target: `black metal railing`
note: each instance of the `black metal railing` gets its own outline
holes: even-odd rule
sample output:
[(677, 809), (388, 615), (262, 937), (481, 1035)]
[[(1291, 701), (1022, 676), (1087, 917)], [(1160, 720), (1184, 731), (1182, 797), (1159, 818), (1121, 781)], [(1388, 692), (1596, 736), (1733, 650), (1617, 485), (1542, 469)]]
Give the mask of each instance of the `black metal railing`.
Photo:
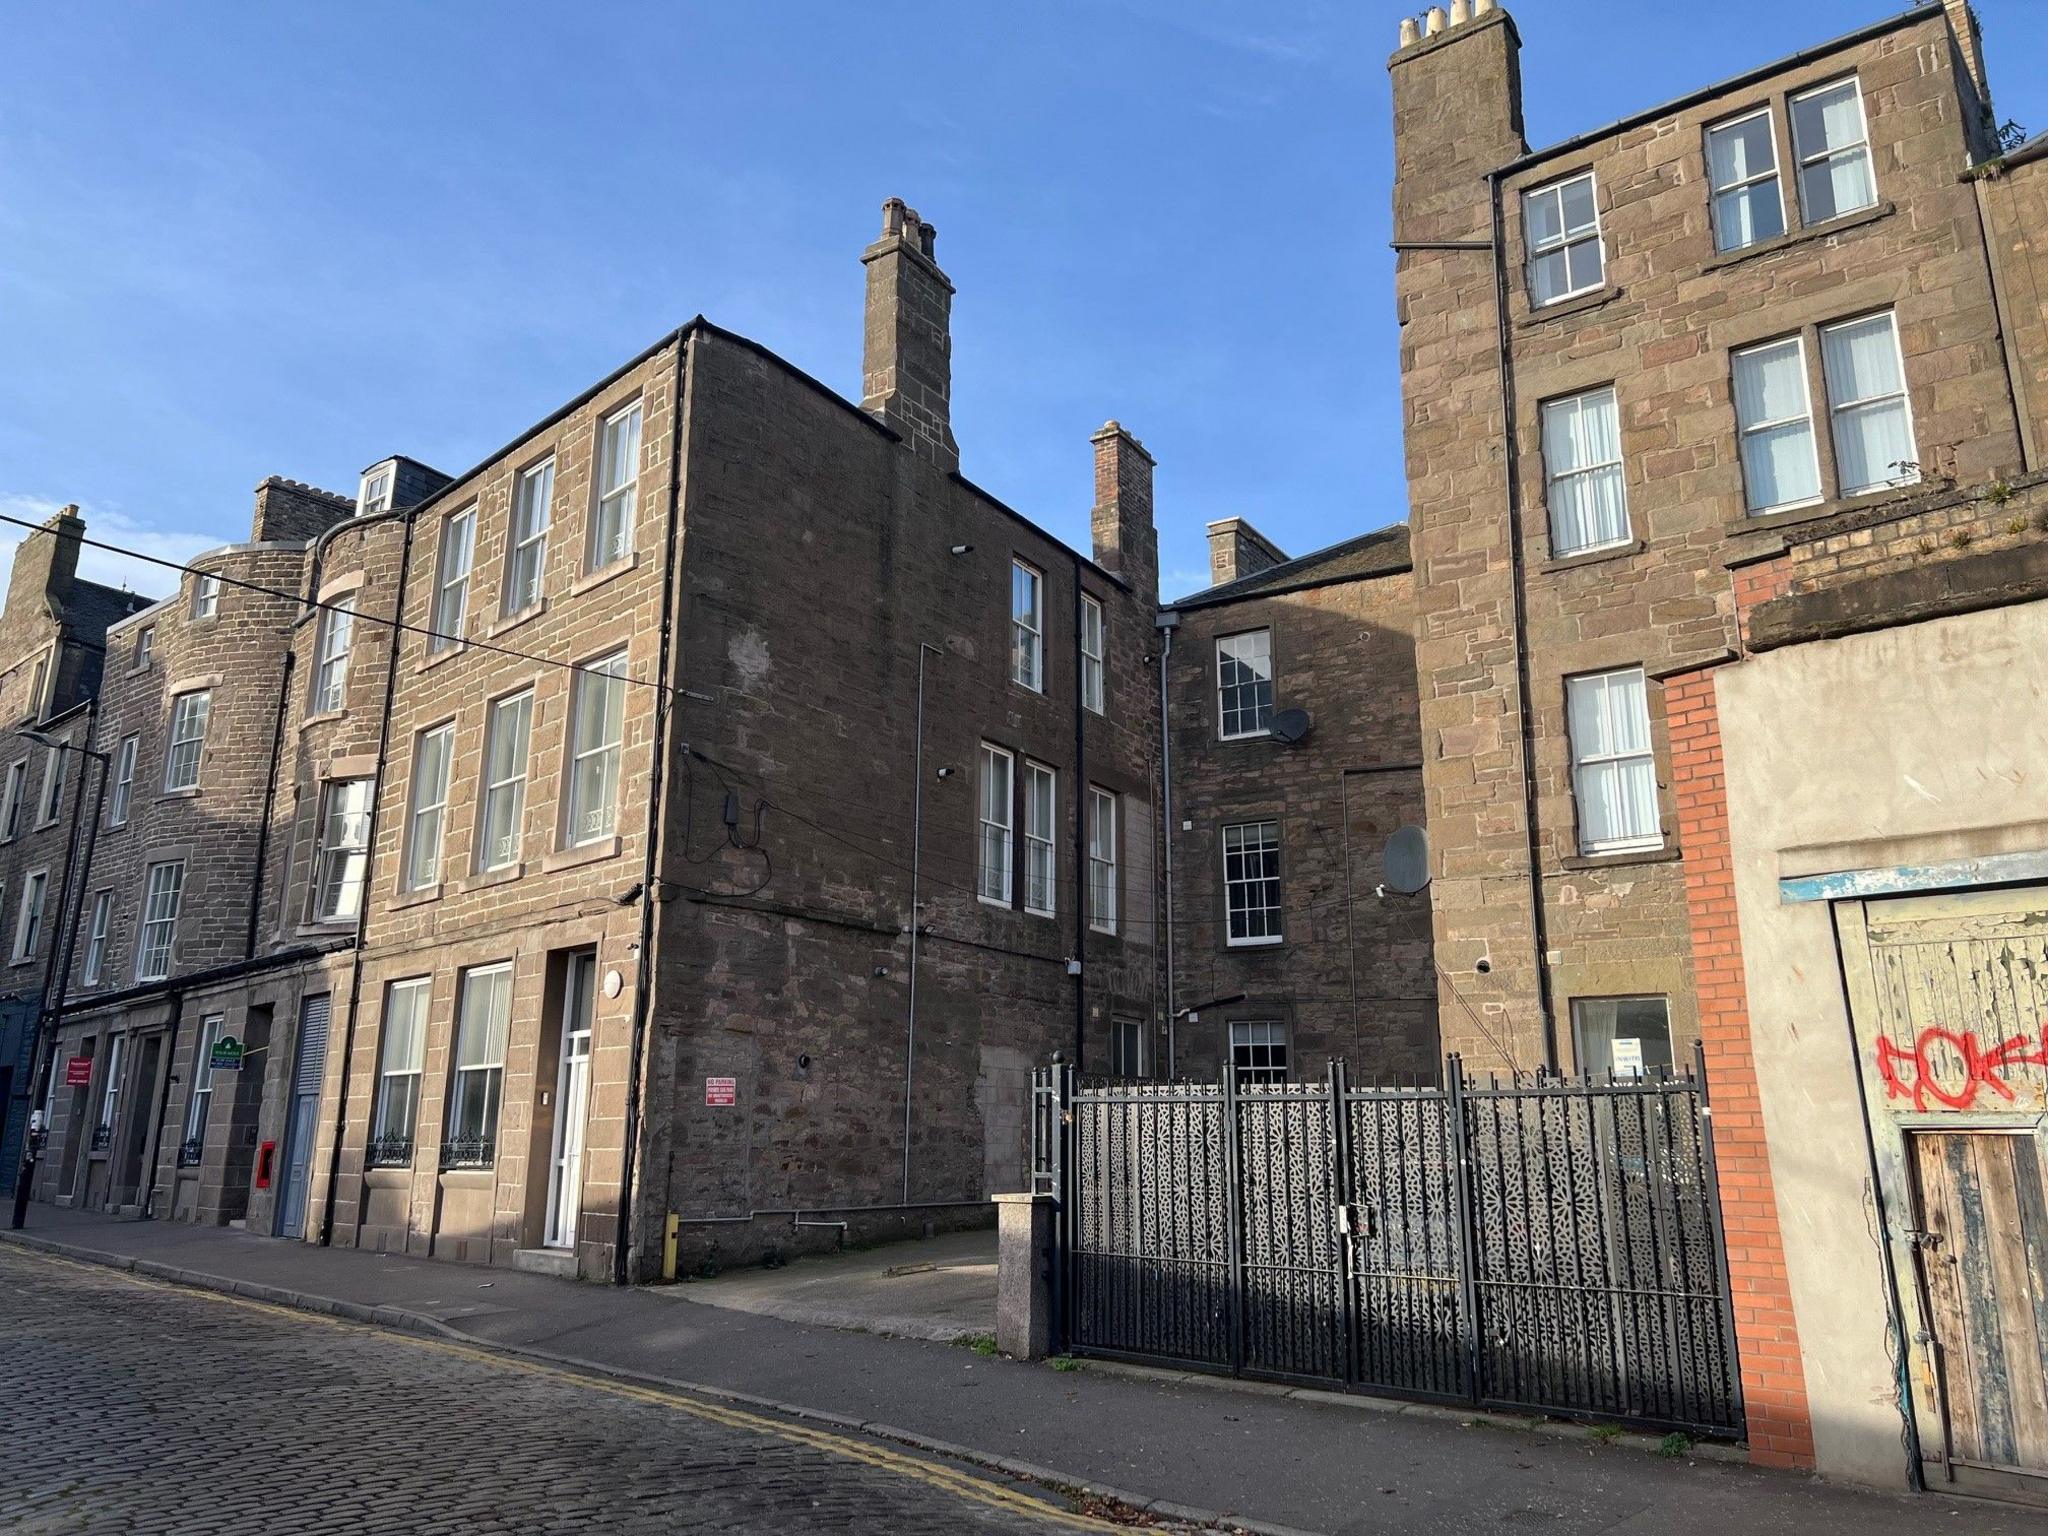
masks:
[[(387, 1134), (370, 1138), (366, 1151), (366, 1165), (375, 1168), (410, 1167), (414, 1160), (415, 1145), (412, 1135)], [(444, 1166), (455, 1166), (446, 1163), (446, 1148), (444, 1148)], [(490, 1160), (487, 1152), (485, 1161)]]
[(189, 1168), (198, 1166), (202, 1160), (204, 1148), (203, 1139), (196, 1137), (192, 1137), (184, 1140), (179, 1147), (177, 1157), (177, 1166), (181, 1168)]
[(462, 1136), (443, 1141), (440, 1150), (440, 1166), (444, 1169), (487, 1168), (493, 1166), (495, 1158), (495, 1138), (487, 1136)]
[(1065, 1349), (1426, 1399), (1597, 1416), (1724, 1435), (1744, 1424), (1702, 1064), (1681, 1076), (1469, 1079), (1453, 1056), (1442, 1087), (1353, 1087), (1340, 1061), (1322, 1082), (1250, 1086), (1225, 1073), (1220, 1083), (1080, 1083), (1063, 1063), (1035, 1075), (1032, 1120), (1032, 1189), (1059, 1197), (1056, 1315)]

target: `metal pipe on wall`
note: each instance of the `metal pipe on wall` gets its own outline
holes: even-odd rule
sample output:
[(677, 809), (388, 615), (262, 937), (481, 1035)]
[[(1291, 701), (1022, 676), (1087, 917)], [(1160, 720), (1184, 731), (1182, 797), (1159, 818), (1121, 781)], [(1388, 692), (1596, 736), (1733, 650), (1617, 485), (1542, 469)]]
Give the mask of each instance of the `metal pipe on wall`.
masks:
[(1167, 1034), (1167, 1077), (1172, 1079), (1177, 1069), (1177, 1016), (1175, 1010), (1175, 984), (1173, 846), (1175, 833), (1172, 786), (1169, 697), (1169, 671), (1174, 635), (1180, 621), (1176, 611), (1166, 610), (1159, 613), (1154, 623), (1163, 636), (1159, 660), (1161, 818), (1163, 839), (1163, 892), (1164, 1006)]
[(911, 1183), (914, 1061), (917, 1021), (917, 992), (921, 929), (920, 891), (922, 838), (923, 742), (926, 653), (940, 654), (938, 647), (920, 641), (915, 720), (913, 820), (913, 845), (911, 855), (910, 923), (905, 1071), (902, 1189), (904, 1202), (909, 1203)]

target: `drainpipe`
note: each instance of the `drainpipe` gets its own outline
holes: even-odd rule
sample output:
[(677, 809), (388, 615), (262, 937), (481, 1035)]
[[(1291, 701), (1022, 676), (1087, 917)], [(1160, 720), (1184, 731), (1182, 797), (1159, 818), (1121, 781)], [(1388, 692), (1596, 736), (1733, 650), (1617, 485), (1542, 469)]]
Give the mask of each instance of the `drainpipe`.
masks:
[(271, 824), (275, 806), (277, 779), (281, 764), (285, 724), (292, 688), (295, 654), (288, 641), (280, 676), (278, 702), (274, 722), (269, 777), (266, 783), (256, 851), (254, 883), (245, 942), (245, 959), (254, 959), (258, 944)]
[(1086, 936), (1088, 920), (1088, 842), (1089, 788), (1086, 770), (1085, 739), (1085, 709), (1081, 699), (1080, 678), (1083, 661), (1083, 612), (1082, 561), (1077, 552), (1071, 552), (1073, 575), (1073, 650), (1074, 776), (1076, 897), (1075, 901), (1074, 988), (1074, 1070), (1083, 1071), (1086, 1011)]
[(674, 383), (672, 389), (670, 484), (666, 523), (656, 672), (655, 713), (651, 738), (653, 745), (641, 896), (641, 914), (623, 1132), (622, 1162), (613, 1266), (614, 1284), (630, 1284), (631, 1219), (641, 1113), (641, 1074), (654, 977), (652, 955), (664, 821), (661, 814), (670, 696), (670, 660), (674, 626), (674, 595), (679, 576), (678, 553), (684, 397), (691, 383), (693, 325), (675, 333)]
[(169, 992), (170, 1014), (165, 1063), (156, 1116), (155, 1129), (145, 1173), (146, 1182), (142, 1205), (142, 1219), (152, 1219), (163, 1134), (175, 1065), (177, 1044), (181, 1025), (184, 994), (179, 990)]
[(910, 922), (904, 1116), (902, 1198), (904, 1205), (910, 1204), (912, 1156), (912, 1096), (917, 1016), (917, 993), (921, 932), (920, 876), (921, 872), (925, 660), (927, 654), (940, 655), (938, 648), (922, 641), (919, 647), (914, 760), (913, 843), (911, 863)]
[(1520, 759), (1528, 859), (1528, 879), (1544, 1066), (1555, 1071), (1558, 1061), (1541, 866), (1541, 837), (1537, 816), (1532, 685), (1527, 643), (1527, 607), (1511, 335), (1508, 317), (1508, 290), (1504, 251), (1501, 180), (1502, 169), (1488, 172), (1491, 224), (1490, 258), (1494, 267), (1499, 377), (1503, 415), (1503, 471), (1513, 592), (1513, 618), (1520, 724)]
[(1159, 661), (1160, 740), (1163, 851), (1163, 940), (1165, 971), (1164, 990), (1168, 1059), (1166, 1077), (1171, 1080), (1176, 1074), (1177, 1015), (1175, 1009), (1175, 986), (1173, 844), (1175, 834), (1169, 704), (1169, 666), (1175, 631), (1181, 621), (1176, 611), (1166, 609), (1157, 615), (1155, 623), (1163, 638)]
[[(345, 1015), (335, 1121), (318, 1241), (320, 1246), (330, 1246), (337, 1200), (342, 1151), (346, 1135), (354, 1034), (358, 1018), (367, 925), (375, 891), (368, 870), (356, 923), (350, 970), (349, 995)], [(403, 516), (404, 531), (399, 570), (393, 600), (386, 669), (381, 705), (373, 792), (366, 834), (366, 846), (375, 849), (381, 808), (386, 792), (390, 733), (399, 658), (406, 634), (400, 629), (417, 525), (416, 511), (408, 509)]]

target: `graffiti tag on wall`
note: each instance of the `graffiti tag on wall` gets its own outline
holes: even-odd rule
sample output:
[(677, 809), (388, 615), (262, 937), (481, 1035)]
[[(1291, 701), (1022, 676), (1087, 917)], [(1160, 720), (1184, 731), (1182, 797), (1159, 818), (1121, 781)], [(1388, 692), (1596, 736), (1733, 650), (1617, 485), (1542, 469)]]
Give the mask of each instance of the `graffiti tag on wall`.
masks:
[(1987, 1048), (1974, 1031), (1954, 1031), (1936, 1026), (1923, 1030), (1908, 1049), (1881, 1035), (1876, 1042), (1876, 1066), (1889, 1099), (1909, 1102), (1915, 1111), (1926, 1111), (1930, 1105), (1963, 1111), (1976, 1106), (1981, 1092), (1987, 1089), (2008, 1103), (2017, 1097), (2004, 1075), (2012, 1069), (2026, 1067), (2048, 1068), (2048, 1029), (2038, 1039), (2017, 1034)]

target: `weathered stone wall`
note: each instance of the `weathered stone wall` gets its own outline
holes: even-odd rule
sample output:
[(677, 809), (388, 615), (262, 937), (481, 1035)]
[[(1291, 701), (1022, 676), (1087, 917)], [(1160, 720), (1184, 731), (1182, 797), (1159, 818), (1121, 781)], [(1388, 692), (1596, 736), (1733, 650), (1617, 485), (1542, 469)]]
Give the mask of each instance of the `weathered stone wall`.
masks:
[[(1868, 29), (1840, 47), (1657, 117), (1529, 159), (1515, 160), (1512, 70), (1499, 62), (1510, 23), (1477, 20), (1395, 56), (1398, 240), (1489, 239), (1482, 171), (1515, 165), (1501, 176), (1518, 532), (1504, 511), (1508, 454), (1498, 417), (1472, 407), (1499, 378), (1486, 251), (1408, 251), (1401, 259), (1405, 381), (1422, 626), (1420, 652), (1433, 833), (1443, 862), (1437, 897), (1439, 954), (1469, 999), (1474, 954), (1491, 948), (1490, 990), (1510, 1018), (1524, 1067), (1544, 1054), (1569, 1069), (1571, 1000), (1630, 993), (1667, 995), (1678, 1050), (1694, 1031), (1679, 842), (1658, 676), (1695, 667), (1738, 643), (1732, 570), (1783, 544), (1787, 529), (1890, 497), (1838, 498), (1818, 385), (1816, 431), (1828, 501), (1777, 516), (1745, 517), (1731, 378), (1731, 350), (1797, 332), (1815, 358), (1817, 326), (1886, 308), (1896, 312), (1922, 475), (1979, 485), (2017, 472), (2022, 461), (1968, 162), (1970, 133), (1944, 14), (1932, 8)], [(1854, 72), (1865, 97), (1879, 205), (1827, 224), (1801, 228), (1792, 178), (1786, 177), (1789, 235), (1727, 256), (1714, 253), (1702, 146), (1708, 124), (1763, 105), (1774, 111), (1784, 166), (1787, 96)], [(1568, 677), (1633, 664), (1649, 673), (1665, 835), (1661, 849), (1608, 857), (1581, 857), (1564, 710)], [(1614, 384), (1632, 541), (1593, 555), (1552, 559), (1545, 501), (1541, 403)], [(1592, 168), (1607, 261), (1603, 288), (1532, 315), (1523, 277), (1522, 192)], [(1536, 1033), (1540, 1002), (1527, 969), (1531, 897), (1512, 658), (1517, 641), (1510, 557), (1520, 558), (1535, 787), (1536, 854), (1553, 1010), (1547, 1045)], [(1446, 147), (1445, 101), (1457, 101), (1474, 123)], [(1464, 219), (1449, 218), (1455, 187), (1465, 188)]]
[[(1429, 896), (1384, 890), (1383, 851), (1391, 833), (1424, 820), (1414, 654), (1413, 576), (1404, 562), (1384, 574), (1210, 605), (1184, 606), (1171, 653), (1168, 708), (1173, 750), (1175, 869), (1175, 1005), (1199, 1014), (1176, 1028), (1176, 1074), (1213, 1078), (1226, 1058), (1232, 1020), (1278, 1020), (1287, 1026), (1293, 1074), (1310, 1079), (1334, 1056), (1344, 1057), (1356, 1080), (1435, 1078), (1440, 1071)], [(1312, 724), (1301, 744), (1219, 738), (1216, 647), (1219, 637), (1259, 628), (1271, 630), (1276, 708), (1304, 708)], [(1263, 819), (1280, 823), (1284, 941), (1272, 947), (1232, 948), (1225, 940), (1222, 828)], [(1240, 995), (1241, 1000), (1212, 1008), (1205, 1000)]]

